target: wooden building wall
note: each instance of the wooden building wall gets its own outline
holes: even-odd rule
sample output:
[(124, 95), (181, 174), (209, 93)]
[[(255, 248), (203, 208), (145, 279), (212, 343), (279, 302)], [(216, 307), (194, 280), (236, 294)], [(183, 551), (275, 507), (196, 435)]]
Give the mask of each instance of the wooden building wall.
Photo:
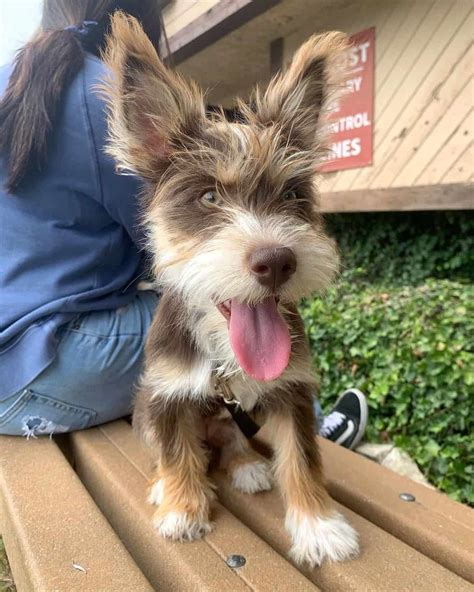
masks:
[[(473, 84), (474, 62), (473, 45), (474, 21), (471, 2), (443, 0), (429, 1), (361, 2), (359, 11), (348, 10), (341, 22), (335, 23), (328, 17), (327, 28), (341, 28), (350, 33), (376, 26), (375, 112), (374, 117), (374, 166), (328, 174), (324, 191), (337, 192), (472, 182), (474, 173), (473, 126), (474, 88)], [(285, 39), (285, 58), (289, 60), (290, 55), (311, 32), (311, 27), (304, 27)]]
[(174, 0), (163, 9), (163, 17), (168, 37), (171, 37), (215, 6), (221, 0)]
[[(270, 46), (280, 35), (283, 40), (283, 65), (288, 62), (296, 48), (312, 33), (335, 29), (353, 33), (374, 26), (376, 30), (375, 60), (374, 151), (373, 166), (326, 174), (323, 186), (323, 206), (326, 210), (474, 208), (472, 186), (474, 171), (474, 150), (473, 146), (474, 58), (473, 40), (474, 20), (472, 0), (280, 0), (276, 5), (181, 64), (179, 69), (213, 89), (210, 99), (229, 105), (234, 94), (245, 94), (255, 82), (268, 80), (270, 73)], [(186, 27), (193, 14), (204, 14), (211, 4), (216, 10), (218, 0), (176, 0), (168, 9), (169, 26), (168, 34), (176, 35), (180, 26)]]

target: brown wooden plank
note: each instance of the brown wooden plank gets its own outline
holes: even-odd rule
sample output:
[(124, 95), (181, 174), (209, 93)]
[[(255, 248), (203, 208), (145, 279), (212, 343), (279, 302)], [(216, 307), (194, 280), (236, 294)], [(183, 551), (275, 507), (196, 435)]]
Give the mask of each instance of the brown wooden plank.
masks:
[(257, 16), (280, 2), (280, 0), (222, 0), (171, 37), (169, 43), (173, 63), (177, 64), (181, 62), (210, 45)]
[[(337, 500), (440, 564), (468, 580), (474, 582), (474, 511), (433, 490), (399, 475), (363, 457), (325, 440), (320, 439), (330, 492)], [(416, 501), (412, 503), (402, 501), (398, 495), (407, 491), (416, 497)]]
[[(348, 509), (338, 505), (338, 509), (345, 514), (360, 534), (362, 553), (356, 560), (333, 564), (326, 563), (311, 571), (302, 570), (305, 575), (324, 590), (332, 592), (401, 592), (423, 592), (472, 591), (472, 586), (466, 581), (357, 514)], [(218, 493), (220, 501), (255, 532), (282, 554), (288, 551), (289, 541), (283, 527), (283, 506), (277, 491), (259, 493), (249, 501), (249, 497), (234, 490), (223, 472), (214, 472), (213, 477), (218, 484)], [(345, 470), (351, 469), (346, 463)]]
[[(295, 589), (303, 591), (318, 590), (315, 586), (219, 504), (215, 505), (213, 518), (217, 528), (203, 540), (186, 544), (168, 542), (160, 538), (152, 528), (151, 519), (154, 509), (145, 502), (147, 493), (148, 477), (151, 473), (152, 461), (134, 436), (129, 425), (124, 422), (116, 422), (99, 428), (75, 434), (71, 438), (78, 472), (98, 504), (111, 522), (150, 581), (161, 590), (245, 590), (266, 591)], [(246, 565), (235, 571), (226, 566), (225, 559), (232, 553), (243, 554), (247, 560)]]
[[(45, 592), (59, 591), (78, 592), (110, 592), (120, 590), (132, 590), (136, 592), (149, 592), (153, 590), (85, 489), (55, 443), (48, 439), (30, 440), (1, 436), (0, 441), (0, 530), (4, 538), (17, 590)], [(74, 564), (82, 566), (86, 571), (75, 568)]]
[(455, 184), (386, 188), (322, 193), (320, 201), (322, 211), (327, 213), (342, 212), (395, 211), (451, 210), (467, 210), (474, 209), (474, 193), (472, 184), (464, 183), (455, 183)]

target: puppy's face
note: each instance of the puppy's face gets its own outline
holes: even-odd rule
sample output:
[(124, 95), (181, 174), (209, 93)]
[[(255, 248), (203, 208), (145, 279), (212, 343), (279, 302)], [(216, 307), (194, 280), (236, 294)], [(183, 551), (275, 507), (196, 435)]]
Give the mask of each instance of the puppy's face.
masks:
[(111, 124), (112, 133), (110, 151), (122, 166), (148, 179), (152, 189), (144, 215), (157, 276), (163, 284), (179, 292), (188, 305), (205, 311), (218, 310), (229, 327), (230, 342), (242, 369), (259, 380), (271, 380), (280, 375), (288, 363), (291, 346), (289, 332), (280, 314), (281, 308), (325, 287), (337, 271), (338, 258), (334, 243), (324, 232), (318, 211), (314, 172), (323, 149), (318, 134), (321, 115), (331, 90), (337, 83), (345, 48), (344, 35), (337, 33), (310, 39), (298, 52), (286, 74), (273, 80), (265, 93), (255, 92), (250, 107), (240, 104), (242, 116), (240, 123), (228, 123), (222, 114), (206, 114), (203, 97), (198, 88), (165, 68), (135, 21), (120, 16), (115, 18), (108, 60), (114, 75), (110, 88)]

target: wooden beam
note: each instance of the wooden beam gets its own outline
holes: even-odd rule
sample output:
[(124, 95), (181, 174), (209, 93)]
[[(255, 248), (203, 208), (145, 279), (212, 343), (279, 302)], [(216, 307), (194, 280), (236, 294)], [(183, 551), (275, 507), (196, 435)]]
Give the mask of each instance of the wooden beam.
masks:
[(399, 187), (322, 193), (320, 201), (322, 211), (327, 213), (391, 211), (455, 210), (474, 210), (474, 189), (473, 184), (467, 183), (458, 184), (445, 184), (405, 187)]
[(169, 40), (171, 60), (175, 65), (179, 63), (217, 41), (221, 38), (277, 4), (281, 0), (221, 0), (221, 1), (175, 34)]
[(284, 43), (284, 38), (280, 37), (273, 40), (270, 44), (270, 72), (272, 76), (278, 73), (282, 69), (283, 65)]

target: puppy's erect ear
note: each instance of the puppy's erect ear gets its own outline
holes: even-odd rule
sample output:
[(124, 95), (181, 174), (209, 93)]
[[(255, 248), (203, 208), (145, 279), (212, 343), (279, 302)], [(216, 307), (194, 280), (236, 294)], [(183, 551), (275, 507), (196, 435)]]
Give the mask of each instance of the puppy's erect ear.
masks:
[(319, 36), (314, 35), (298, 49), (287, 71), (273, 78), (265, 92), (261, 92), (257, 89), (252, 99), (255, 112), (254, 116), (260, 125), (278, 125), (289, 142), (304, 150), (318, 149), (321, 141), (317, 136), (323, 113), (338, 91), (342, 92), (347, 74), (348, 41), (346, 34), (339, 32), (331, 32)]
[(102, 89), (109, 108), (109, 132), (108, 153), (114, 157), (120, 168), (136, 173), (149, 181), (156, 181), (166, 167), (173, 149), (179, 148), (186, 139), (198, 133), (205, 122), (205, 109), (203, 95), (194, 83), (186, 81), (178, 74), (165, 67), (137, 20), (118, 11), (112, 19), (112, 27), (104, 58), (112, 74)]

